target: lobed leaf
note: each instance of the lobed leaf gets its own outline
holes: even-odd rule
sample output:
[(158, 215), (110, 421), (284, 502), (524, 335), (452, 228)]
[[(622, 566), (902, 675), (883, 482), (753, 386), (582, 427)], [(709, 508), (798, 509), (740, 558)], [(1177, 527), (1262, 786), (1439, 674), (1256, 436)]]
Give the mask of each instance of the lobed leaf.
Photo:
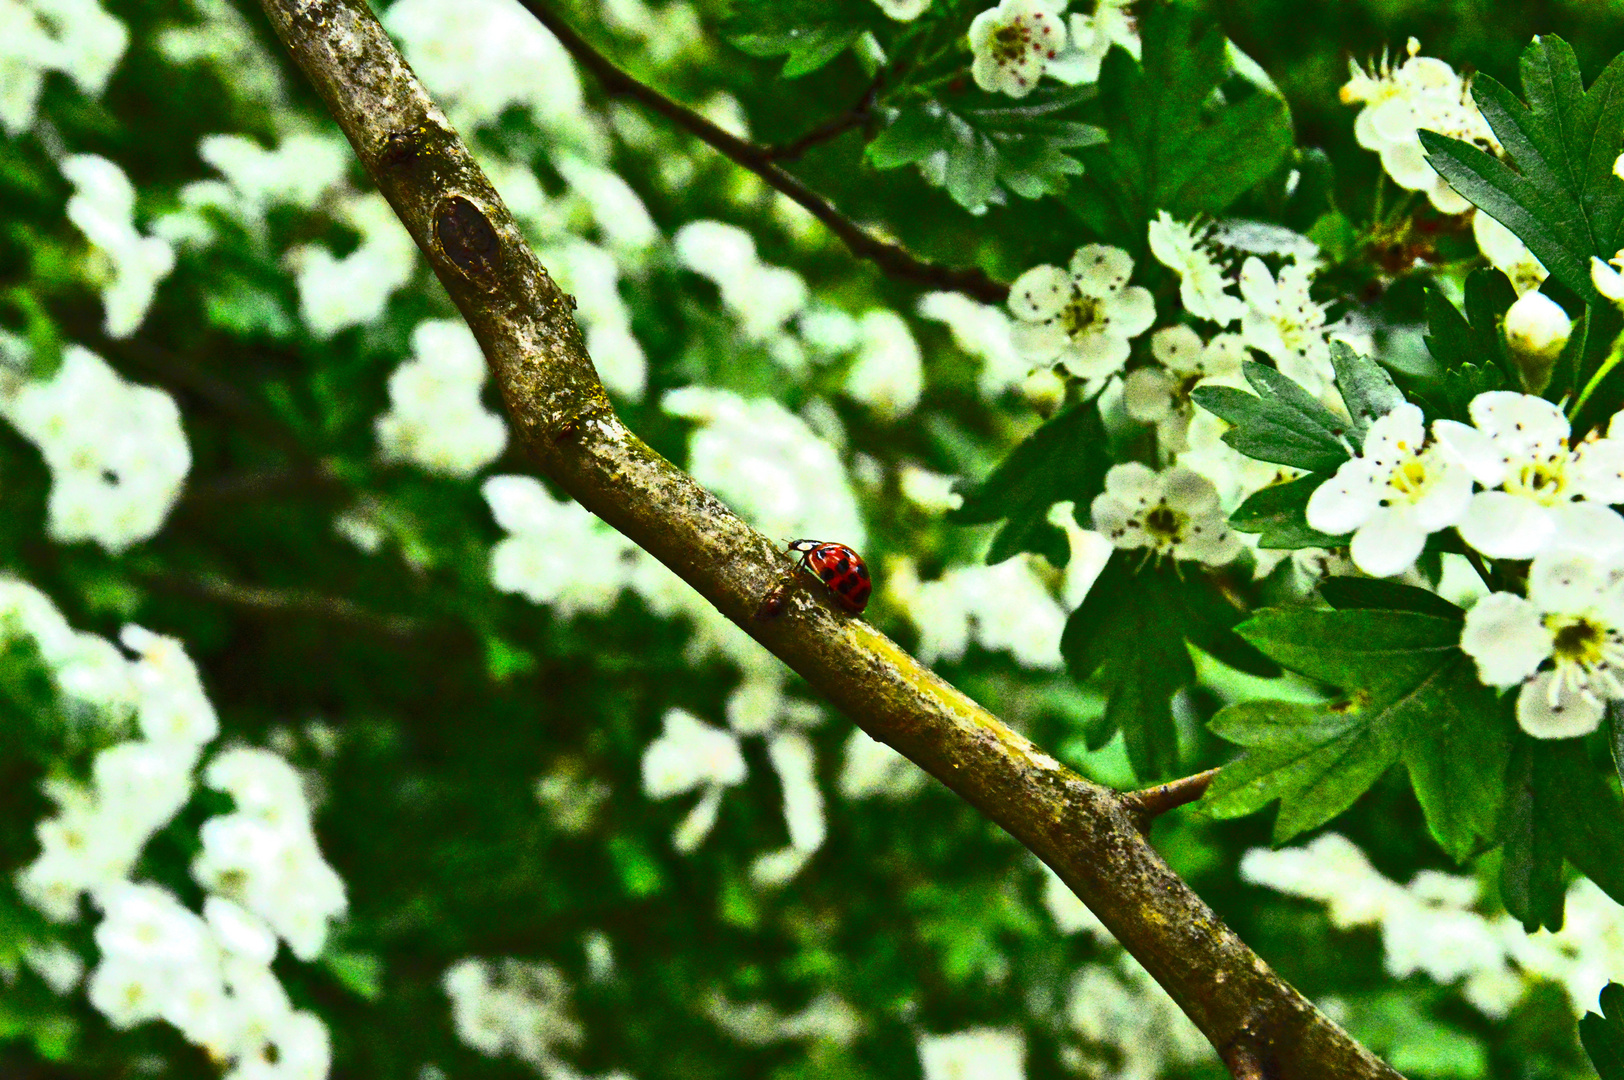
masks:
[(1198, 387), (1191, 395), (1195, 402), (1234, 426), (1224, 436), (1224, 441), (1248, 457), (1316, 472), (1332, 473), (1351, 456), (1346, 441), (1348, 425), (1289, 378), (1266, 365), (1247, 361), (1243, 369), (1255, 395), (1230, 387)]

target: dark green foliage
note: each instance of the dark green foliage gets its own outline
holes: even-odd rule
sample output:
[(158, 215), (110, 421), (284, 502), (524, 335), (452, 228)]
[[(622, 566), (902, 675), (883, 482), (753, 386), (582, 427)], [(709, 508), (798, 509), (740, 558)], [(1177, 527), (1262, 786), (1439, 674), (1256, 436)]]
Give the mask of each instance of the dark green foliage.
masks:
[(1243, 369), (1255, 395), (1228, 386), (1198, 387), (1191, 395), (1195, 402), (1235, 426), (1224, 435), (1224, 441), (1248, 457), (1317, 472), (1333, 472), (1350, 456), (1344, 440), (1352, 438), (1347, 424), (1290, 379), (1269, 366), (1248, 361)]
[(855, 0), (738, 0), (734, 12), (722, 25), (723, 34), (739, 49), (756, 56), (786, 55), (782, 76), (790, 80), (809, 74), (827, 65), (853, 44), (868, 26), (879, 18), (874, 4)]
[(1110, 461), (1106, 454), (1105, 433), (1094, 402), (1082, 402), (1050, 420), (1015, 448), (983, 481), (965, 492), (963, 505), (949, 514), (949, 520), (961, 524), (979, 524), (1005, 520), (987, 553), (986, 562), (996, 564), (1024, 550), (1043, 554), (1055, 566), (1065, 566), (1071, 552), (1064, 532), (1047, 521), (1048, 508), (1058, 501), (1073, 500), (1084, 515), (1093, 497), (1100, 492)]
[(1353, 420), (1353, 427), (1349, 436), (1356, 446), (1361, 444), (1371, 423), (1406, 401), (1389, 374), (1376, 362), (1357, 353), (1343, 341), (1333, 339), (1330, 343), (1330, 357), (1335, 373), (1335, 382)]
[(1185, 4), (1148, 4), (1140, 12), (1144, 45), (1141, 65), (1117, 49), (1106, 57), (1100, 80), (1100, 122), (1109, 134), (1109, 143), (1082, 156), (1088, 172), (1065, 196), (1066, 205), (1099, 237), (1135, 250), (1145, 244), (1145, 224), (1163, 209), (1177, 219), (1219, 214), (1276, 168), (1292, 145), (1290, 110), (1278, 93), (1237, 79), (1226, 54), (1224, 39), (1208, 18)]
[(1393, 764), (1404, 762), (1433, 835), (1449, 854), (1460, 860), (1494, 841), (1513, 731), (1508, 712), (1497, 705), (1495, 692), (1479, 682), (1472, 662), (1458, 647), (1461, 617), (1438, 614), (1435, 600), (1412, 605), (1408, 594), (1388, 587), (1387, 596), (1366, 595), (1363, 601), (1407, 605), (1390, 608), (1350, 606), (1334, 611), (1264, 609), (1236, 629), (1238, 634), (1284, 667), (1341, 690), (1337, 698), (1318, 704), (1259, 701), (1232, 705), (1218, 714), (1209, 725), (1215, 733), (1250, 752), (1219, 775), (1202, 804), (1217, 817), (1251, 813), (1277, 799), (1282, 802), (1273, 837), (1278, 844), (1343, 812)]
[(1094, 86), (1068, 88), (1040, 88), (1019, 104), (1007, 104), (1008, 98), (978, 93), (961, 95), (945, 100), (914, 100), (902, 102), (889, 124), (868, 146), (867, 157), (879, 169), (889, 169), (919, 163), (936, 153), (946, 151), (946, 190), (960, 205), (973, 210), (984, 206), (1000, 184), (1019, 197), (1031, 199), (1064, 191), (1070, 178), (1083, 173), (1083, 167), (1069, 151), (1103, 142), (1106, 136), (1100, 128), (1080, 121), (1080, 104), (1095, 96)]
[(1230, 524), (1240, 532), (1260, 534), (1259, 546), (1268, 549), (1296, 549), (1312, 547), (1338, 547), (1347, 544), (1347, 537), (1330, 536), (1313, 529), (1306, 523), (1305, 512), (1308, 499), (1316, 488), (1329, 478), (1322, 474), (1312, 473), (1291, 481), (1264, 488), (1248, 498), (1230, 517)]
[(1114, 553), (1080, 607), (1070, 617), (1060, 646), (1069, 668), (1077, 680), (1092, 680), (1107, 696), (1107, 707), (1095, 741), (1102, 741), (1120, 729), (1136, 775), (1143, 781), (1173, 772), (1179, 765), (1179, 749), (1172, 708), (1174, 695), (1196, 681), (1187, 643), (1239, 668), (1268, 676), (1278, 670), (1231, 631), (1241, 616), (1206, 575), (1193, 566), (1148, 562), (1145, 552), (1118, 549)]
[(1611, 981), (1600, 993), (1598, 1004), (1602, 1014), (1587, 1012), (1579, 1021), (1579, 1033), (1584, 1049), (1601, 1080), (1624, 1080), (1624, 985)]

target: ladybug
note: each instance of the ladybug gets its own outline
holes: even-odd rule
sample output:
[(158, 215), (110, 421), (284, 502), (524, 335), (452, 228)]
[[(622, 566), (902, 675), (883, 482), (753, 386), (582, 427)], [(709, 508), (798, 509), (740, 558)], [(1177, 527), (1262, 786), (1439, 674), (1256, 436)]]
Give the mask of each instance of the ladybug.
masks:
[(844, 544), (804, 539), (789, 542), (787, 553), (800, 555), (799, 565), (822, 581), (830, 590), (841, 607), (853, 614), (862, 613), (872, 590), (870, 573), (862, 559), (854, 550)]

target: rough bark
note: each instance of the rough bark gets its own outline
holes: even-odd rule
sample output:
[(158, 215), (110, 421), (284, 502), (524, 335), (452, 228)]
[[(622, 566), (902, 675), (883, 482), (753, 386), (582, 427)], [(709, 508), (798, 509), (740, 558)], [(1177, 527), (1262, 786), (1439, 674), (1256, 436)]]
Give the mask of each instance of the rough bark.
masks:
[(1347, 1080), (1398, 1075), (1319, 1012), (1249, 949), (1156, 854), (1136, 825), (1137, 805), (1071, 771), (933, 673), (865, 621), (845, 616), (803, 589), (793, 593), (781, 617), (764, 621), (751, 617), (784, 567), (776, 546), (623, 426), (603, 391), (571, 313), (573, 303), (541, 266), (490, 183), (361, 0), (260, 0), (277, 33), (322, 97), (367, 169), (412, 235), (482, 345), (515, 429), (541, 471), (585, 506), (654, 555), (876, 739), (892, 745), (1014, 836), (1055, 870), (1204, 1032), (1225, 1062), (1243, 1062), (1251, 1074), (1293, 1080)]

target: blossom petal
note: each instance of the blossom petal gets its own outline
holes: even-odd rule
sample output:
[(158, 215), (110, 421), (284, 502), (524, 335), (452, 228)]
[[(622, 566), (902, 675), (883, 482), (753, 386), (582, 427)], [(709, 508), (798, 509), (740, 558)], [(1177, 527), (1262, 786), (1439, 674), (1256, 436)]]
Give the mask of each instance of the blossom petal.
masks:
[(1475, 549), (1493, 558), (1522, 559), (1532, 558), (1548, 545), (1556, 534), (1556, 522), (1547, 508), (1533, 500), (1498, 491), (1484, 491), (1473, 496), (1458, 526), (1462, 538)]
[(1545, 552), (1534, 560), (1529, 572), (1528, 585), (1529, 599), (1543, 612), (1559, 614), (1577, 614), (1597, 608), (1607, 602), (1614, 580), (1603, 563), (1584, 551), (1562, 548)]
[(1070, 340), (1063, 329), (1056, 323), (1016, 322), (1010, 326), (1010, 343), (1019, 357), (1033, 363), (1050, 363), (1070, 344)]
[(1059, 358), (1074, 374), (1087, 378), (1098, 378), (1116, 373), (1126, 364), (1131, 350), (1126, 338), (1090, 331), (1071, 340), (1069, 348), (1063, 350)]
[(1152, 423), (1171, 417), (1174, 412), (1173, 392), (1176, 382), (1168, 372), (1154, 367), (1144, 367), (1129, 373), (1123, 381), (1123, 406), (1132, 418), (1144, 423)]
[(1115, 337), (1132, 338), (1149, 329), (1155, 318), (1154, 300), (1148, 290), (1139, 286), (1129, 286), (1104, 303), (1104, 313), (1109, 322), (1110, 331)]
[(1476, 428), (1455, 421), (1439, 420), (1433, 423), (1433, 433), (1439, 447), (1451, 459), (1469, 471), (1475, 480), (1487, 487), (1496, 487), (1504, 481), (1507, 467), (1506, 454), (1488, 434)]
[(1071, 297), (1070, 280), (1064, 271), (1052, 265), (1038, 265), (1021, 274), (1010, 287), (1009, 308), (1018, 319), (1035, 322), (1054, 317), (1059, 314)]
[(1525, 684), (1519, 694), (1517, 705), (1517, 720), (1524, 731), (1535, 738), (1548, 739), (1570, 738), (1588, 734), (1596, 729), (1603, 716), (1603, 705), (1592, 696), (1574, 692), (1563, 685), (1555, 683), (1557, 672), (1544, 670)]
[(1070, 265), (1072, 283), (1083, 295), (1095, 298), (1105, 298), (1122, 290), (1131, 275), (1134, 263), (1132, 257), (1123, 249), (1108, 245), (1090, 244), (1076, 250)]
[(1548, 512), (1555, 523), (1556, 542), (1564, 548), (1581, 550), (1598, 558), (1616, 560), (1624, 551), (1624, 517), (1601, 503), (1578, 502), (1551, 507)]
[(1306, 517), (1310, 526), (1323, 533), (1339, 536), (1353, 531), (1366, 522), (1377, 509), (1380, 497), (1368, 463), (1359, 458), (1343, 464), (1334, 476), (1321, 485), (1311, 494), (1306, 506)]
[(1113, 466), (1107, 473), (1104, 482), (1105, 493), (1127, 504), (1145, 507), (1160, 497), (1161, 483), (1156, 471), (1139, 462), (1129, 462)]
[(1350, 548), (1353, 561), (1359, 569), (1375, 577), (1389, 577), (1402, 572), (1412, 566), (1423, 548), (1428, 532), (1416, 521), (1412, 508), (1405, 506), (1381, 508), (1355, 532)]
[(1531, 395), (1508, 391), (1491, 391), (1477, 395), (1468, 408), (1475, 425), (1501, 447), (1502, 454), (1511, 454), (1518, 458), (1540, 456), (1565, 449), (1571, 426), (1559, 407), (1553, 403)]
[(1573, 487), (1586, 498), (1599, 503), (1614, 504), (1624, 503), (1624, 439), (1605, 438), (1583, 443), (1575, 448), (1572, 466)]
[(1495, 592), (1479, 600), (1466, 614), (1460, 645), (1462, 650), (1476, 661), (1481, 681), (1488, 685), (1502, 687), (1513, 686), (1529, 677), (1550, 654), (1553, 646), (1553, 636), (1543, 623), (1536, 605), (1511, 593)]

